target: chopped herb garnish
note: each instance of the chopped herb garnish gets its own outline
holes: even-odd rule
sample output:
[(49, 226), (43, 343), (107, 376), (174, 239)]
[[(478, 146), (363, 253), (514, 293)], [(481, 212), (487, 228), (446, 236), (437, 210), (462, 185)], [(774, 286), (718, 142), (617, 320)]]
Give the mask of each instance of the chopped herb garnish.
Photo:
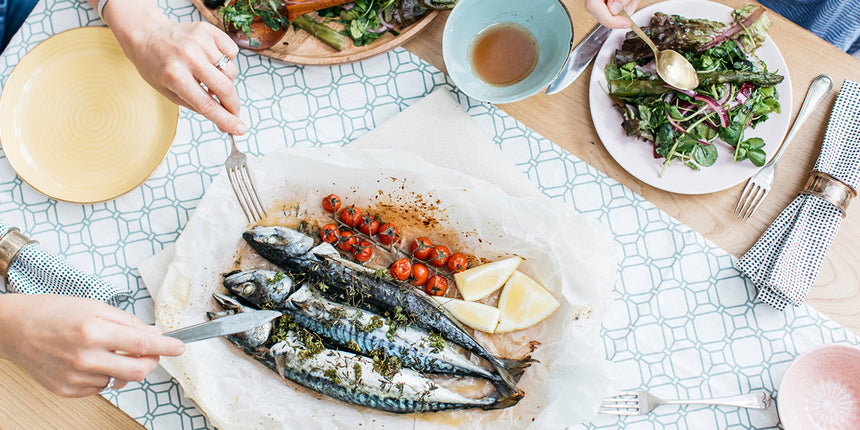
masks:
[(429, 334), (428, 339), (428, 343), (431, 348), (432, 352), (437, 353), (441, 352), (445, 346), (445, 340), (443, 336), (439, 333), (434, 331)]
[(360, 364), (358, 363), (354, 363), (353, 368), (354, 374), (354, 378), (356, 382), (360, 382), (362, 374), (362, 368)]
[(374, 362), (374, 370), (387, 379), (391, 379), (394, 375), (400, 371), (401, 367), (401, 360), (397, 357), (391, 356), (385, 353), (385, 352), (382, 348), (378, 348), (370, 352)]
[(329, 368), (324, 371), (324, 374), (326, 378), (337, 384), (341, 383), (341, 379), (338, 375), (336, 370), (334, 369)]
[(267, 284), (272, 285), (276, 284), (283, 280), (286, 276), (285, 273), (281, 272), (277, 272), (275, 275), (270, 278), (267, 279)]
[(362, 331), (369, 332), (373, 331), (382, 327), (384, 323), (383, 318), (375, 314), (368, 323), (369, 324), (365, 325)]

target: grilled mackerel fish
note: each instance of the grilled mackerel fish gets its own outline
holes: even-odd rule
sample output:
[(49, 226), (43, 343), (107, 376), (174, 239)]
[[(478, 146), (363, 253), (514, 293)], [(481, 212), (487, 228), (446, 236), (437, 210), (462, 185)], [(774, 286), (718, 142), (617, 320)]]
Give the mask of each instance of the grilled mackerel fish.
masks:
[(493, 355), (470, 335), (461, 324), (447, 317), (431, 299), (423, 293), (387, 278), (377, 276), (375, 271), (342, 258), (337, 250), (328, 243), (322, 243), (314, 248), (314, 239), (296, 230), (278, 226), (266, 227), (256, 227), (243, 233), (243, 238), (257, 253), (295, 277), (303, 277), (315, 285), (321, 285), (344, 296), (350, 304), (360, 306), (366, 302), (392, 314), (398, 306), (411, 322), (428, 330), (435, 331), (447, 339), (469, 350), (488, 361), (504, 384), (501, 388), (504, 395), (524, 395), (517, 387), (515, 379), (505, 361)]
[[(402, 366), (423, 372), (482, 378), (488, 380), (498, 387), (504, 387), (503, 382), (498, 375), (474, 363), (437, 333), (409, 324), (398, 323), (398, 315), (384, 317), (357, 307), (334, 302), (309, 285), (303, 285), (294, 292), (291, 278), (280, 272), (258, 269), (237, 271), (226, 274), (223, 283), (226, 288), (253, 305), (261, 308), (270, 307), (289, 314), (293, 322), (319, 335), (328, 343), (371, 357), (380, 351), (399, 359)], [(531, 362), (530, 357), (520, 360), (502, 359), (515, 376), (519, 376)]]
[[(325, 349), (316, 352), (308, 349), (300, 336), (291, 331), (286, 333), (283, 340), (268, 346), (259, 331), (226, 336), (228, 340), (283, 377), (318, 392), (355, 405), (370, 407), (394, 413), (410, 413), (472, 408), (497, 409), (509, 407), (516, 403), (516, 399), (498, 397), (498, 392), (479, 399), (466, 397), (438, 385), (433, 381), (412, 370), (382, 367), (373, 359), (348, 352)], [(208, 312), (210, 320), (234, 312), (250, 310), (228, 296), (214, 295), (226, 312)]]

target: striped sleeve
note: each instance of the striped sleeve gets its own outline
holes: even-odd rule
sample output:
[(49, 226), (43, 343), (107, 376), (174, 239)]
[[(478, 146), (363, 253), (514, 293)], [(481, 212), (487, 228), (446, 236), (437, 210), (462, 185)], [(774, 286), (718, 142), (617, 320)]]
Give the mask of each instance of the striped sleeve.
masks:
[(842, 50), (849, 53), (856, 53), (860, 48), (860, 0), (759, 0), (762, 4), (810, 31)]

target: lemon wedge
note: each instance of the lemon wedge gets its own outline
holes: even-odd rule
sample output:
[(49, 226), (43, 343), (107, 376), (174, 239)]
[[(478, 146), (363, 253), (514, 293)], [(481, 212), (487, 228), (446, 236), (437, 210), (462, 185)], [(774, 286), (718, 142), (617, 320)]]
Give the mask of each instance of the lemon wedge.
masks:
[(485, 264), (454, 274), (455, 282), (460, 293), (466, 301), (474, 301), (485, 297), (497, 290), (504, 284), (520, 264), (521, 258), (517, 256), (508, 258)]
[(559, 302), (545, 289), (535, 281), (519, 271), (515, 271), (505, 285), (499, 300), (499, 306), (500, 312), (499, 323), (494, 332), (499, 333), (523, 329), (533, 326), (547, 317), (559, 307)]
[(498, 308), (476, 302), (471, 302), (445, 297), (434, 297), (441, 305), (445, 309), (466, 326), (483, 332), (492, 333), (498, 324), (500, 312)]

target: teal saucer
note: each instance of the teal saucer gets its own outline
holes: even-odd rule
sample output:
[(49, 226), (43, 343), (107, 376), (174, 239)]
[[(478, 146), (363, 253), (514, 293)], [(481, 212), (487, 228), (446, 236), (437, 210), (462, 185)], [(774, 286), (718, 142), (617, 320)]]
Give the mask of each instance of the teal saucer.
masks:
[[(443, 32), (443, 56), (448, 74), (456, 86), (470, 97), (483, 101), (502, 104), (521, 100), (539, 92), (548, 85), (561, 69), (570, 51), (573, 40), (573, 27), (568, 11), (559, 0), (460, 0), (449, 16)], [(539, 56), (537, 65), (530, 75), (518, 83), (504, 87), (490, 85), (483, 81), (473, 72), (469, 57), (472, 42), (479, 33), (490, 26), (499, 23), (513, 23), (521, 25), (531, 32), (539, 46)]]

